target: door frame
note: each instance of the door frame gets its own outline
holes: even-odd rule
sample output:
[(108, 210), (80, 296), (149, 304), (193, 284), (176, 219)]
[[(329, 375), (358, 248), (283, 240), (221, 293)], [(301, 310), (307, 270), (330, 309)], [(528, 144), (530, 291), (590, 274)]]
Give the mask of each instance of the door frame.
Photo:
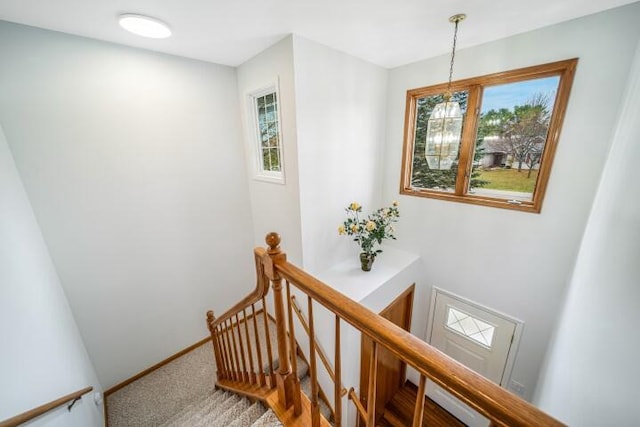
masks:
[(491, 314), (504, 319), (515, 324), (513, 338), (509, 349), (505, 366), (499, 386), (505, 389), (510, 389), (509, 386), (511, 380), (511, 376), (515, 362), (524, 328), (524, 322), (514, 317), (468, 299), (439, 287), (433, 286), (431, 293), (426, 337), (426, 342), (430, 344), (433, 330), (436, 300), (437, 294), (441, 294), (457, 300), (461, 302), (472, 306), (480, 310), (488, 312)]

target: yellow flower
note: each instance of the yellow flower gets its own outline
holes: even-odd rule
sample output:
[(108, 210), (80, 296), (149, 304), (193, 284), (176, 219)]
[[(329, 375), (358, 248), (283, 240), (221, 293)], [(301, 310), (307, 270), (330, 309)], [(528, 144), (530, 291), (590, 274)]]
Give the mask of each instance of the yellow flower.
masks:
[(353, 233), (356, 233), (358, 230), (358, 226), (356, 224), (352, 224), (350, 228)]
[(392, 204), (394, 207), (398, 207), (399, 205), (400, 204), (396, 201), (393, 201)]
[(345, 233), (345, 229), (344, 225), (340, 225), (338, 228), (338, 231), (339, 235), (344, 235)]
[(366, 224), (366, 230), (370, 232), (376, 229), (376, 224), (372, 221), (368, 221)]
[(349, 207), (350, 210), (355, 211), (359, 210), (361, 206), (356, 202), (352, 202)]

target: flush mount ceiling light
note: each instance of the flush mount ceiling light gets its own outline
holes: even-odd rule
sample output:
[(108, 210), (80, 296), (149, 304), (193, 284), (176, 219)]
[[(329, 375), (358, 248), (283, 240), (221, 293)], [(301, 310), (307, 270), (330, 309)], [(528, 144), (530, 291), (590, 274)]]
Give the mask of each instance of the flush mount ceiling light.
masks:
[(449, 170), (457, 158), (460, 142), (463, 120), (463, 115), (459, 103), (452, 100), (451, 86), (457, 38), (458, 24), (467, 17), (465, 14), (457, 14), (449, 18), (450, 22), (455, 24), (453, 43), (450, 65), (448, 85), (444, 98), (444, 102), (437, 104), (434, 108), (428, 121), (428, 126), (426, 139), (425, 156), (430, 169), (443, 170)]
[(142, 15), (128, 13), (119, 15), (119, 23), (121, 27), (130, 32), (140, 36), (159, 39), (166, 38), (171, 36), (171, 30), (167, 24), (157, 19)]

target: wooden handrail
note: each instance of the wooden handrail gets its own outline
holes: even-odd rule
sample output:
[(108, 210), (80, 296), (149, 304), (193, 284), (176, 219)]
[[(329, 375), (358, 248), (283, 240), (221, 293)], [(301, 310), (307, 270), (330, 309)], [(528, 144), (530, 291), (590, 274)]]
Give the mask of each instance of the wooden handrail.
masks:
[[(336, 379), (335, 373), (329, 362), (327, 355), (319, 344), (316, 338), (316, 351), (332, 381), (335, 383)], [(292, 307), (298, 318), (304, 330), (309, 337), (310, 332), (308, 324), (300, 308), (297, 303), (295, 295), (292, 295), (290, 299)], [(343, 396), (347, 394), (346, 388), (340, 383), (341, 392), (340, 390), (340, 396)]]
[(40, 416), (70, 401), (74, 401), (94, 389), (90, 386), (47, 403), (13, 417), (0, 422), (0, 427), (14, 427)]
[[(274, 259), (269, 267), (303, 292), (397, 356), (402, 360), (492, 421), (495, 425), (508, 427), (547, 426), (562, 426), (563, 424), (524, 400), (516, 396), (451, 358), (425, 342), (361, 305), (290, 263), (284, 258)], [(270, 234), (268, 243), (277, 245), (281, 242)]]
[(263, 248), (257, 248), (254, 255), (255, 259), (257, 278), (256, 286), (253, 291), (232, 307), (219, 316), (211, 323), (211, 327), (215, 327), (230, 319), (241, 311), (248, 308), (253, 304), (259, 302), (262, 298), (266, 296), (269, 290), (269, 282), (264, 273), (264, 269), (261, 260), (261, 255), (265, 253)]
[(367, 412), (364, 408), (353, 387), (352, 386), (349, 390), (348, 395), (349, 399), (352, 400), (360, 417), (363, 421), (367, 421)]

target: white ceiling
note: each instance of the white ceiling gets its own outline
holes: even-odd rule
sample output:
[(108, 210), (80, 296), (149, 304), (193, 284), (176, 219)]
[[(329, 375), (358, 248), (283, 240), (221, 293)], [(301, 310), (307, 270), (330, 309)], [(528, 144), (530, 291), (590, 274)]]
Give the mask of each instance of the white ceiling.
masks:
[[(0, 20), (4, 20), (227, 65), (237, 66), (287, 35), (293, 33), (388, 68), (449, 52), (453, 29), (447, 18), (456, 13), (466, 13), (469, 18), (460, 24), (458, 47), (462, 48), (505, 37), (637, 1), (627, 0), (440, 0), (177, 0), (0, 0)], [(142, 13), (164, 20), (172, 27), (173, 37), (161, 40), (144, 39), (126, 32), (118, 26), (116, 16), (124, 12)]]

